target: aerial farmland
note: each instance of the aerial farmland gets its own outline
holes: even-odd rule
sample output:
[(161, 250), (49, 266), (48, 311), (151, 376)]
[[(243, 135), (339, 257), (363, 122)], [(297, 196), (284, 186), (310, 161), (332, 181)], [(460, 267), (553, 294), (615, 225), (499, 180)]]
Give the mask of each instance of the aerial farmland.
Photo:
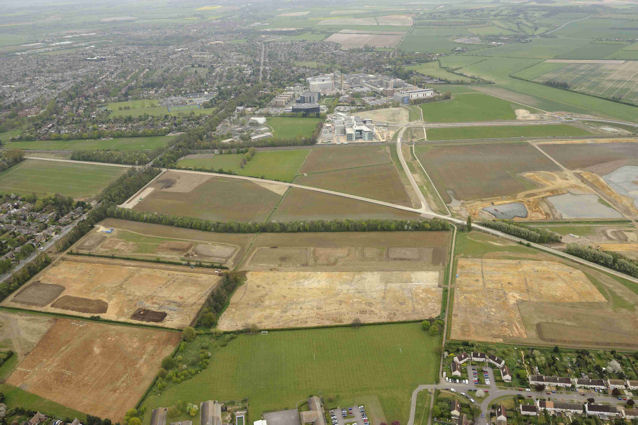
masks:
[(0, 423), (12, 425), (636, 425), (638, 393), (638, 7), (633, 1), (381, 1), (167, 1), (7, 0), (0, 12)]

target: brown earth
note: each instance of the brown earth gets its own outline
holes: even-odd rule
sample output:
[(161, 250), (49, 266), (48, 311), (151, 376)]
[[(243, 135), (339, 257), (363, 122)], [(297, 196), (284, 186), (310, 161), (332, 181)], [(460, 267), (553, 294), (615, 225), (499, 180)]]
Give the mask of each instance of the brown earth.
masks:
[(405, 271), (442, 270), (447, 262), (450, 236), (450, 232), (340, 232), (338, 233), (263, 234), (257, 236), (253, 244), (253, 248), (242, 267), (242, 270), (321, 271)]
[(131, 319), (138, 321), (153, 322), (157, 323), (161, 322), (166, 318), (167, 314), (166, 312), (161, 312), (140, 308), (135, 311), (131, 317)]
[(352, 323), (355, 319), (365, 323), (417, 320), (438, 316), (440, 312), (442, 288), (438, 287), (439, 271), (410, 272), (248, 272), (246, 283), (235, 292), (228, 307), (224, 312), (218, 324), (219, 329), (227, 331), (240, 330), (254, 326), (265, 329), (321, 326)]
[(108, 305), (105, 301), (65, 295), (57, 299), (52, 305), (53, 308), (75, 311), (76, 312), (91, 314), (101, 314), (106, 313), (108, 309)]
[(542, 149), (567, 168), (572, 169), (586, 169), (596, 165), (614, 161), (623, 161), (617, 164), (616, 169), (622, 165), (638, 164), (638, 139), (596, 139), (591, 141), (572, 141), (544, 143), (539, 143)]
[[(204, 263), (216, 263), (232, 268), (252, 238), (252, 235), (245, 234), (215, 233), (154, 224), (144, 223), (115, 219), (106, 219), (98, 224), (95, 229), (90, 232), (73, 246), (73, 250), (78, 252), (105, 255), (116, 255), (151, 260), (158, 258), (174, 261), (200, 261)], [(108, 229), (113, 229), (113, 233), (107, 234), (103, 232)], [(132, 242), (136, 237), (140, 237), (138, 241)]]
[(33, 306), (44, 306), (50, 303), (58, 297), (64, 290), (64, 286), (51, 284), (42, 283), (38, 281), (36, 281), (19, 290), (12, 300), (17, 303)]
[(419, 158), (447, 203), (452, 202), (452, 197), (464, 201), (509, 196), (531, 189), (536, 185), (520, 176), (525, 172), (536, 171), (560, 171), (557, 166), (528, 143), (472, 143), (474, 144), (444, 145), (433, 145), (425, 151), (416, 150)]
[[(107, 312), (99, 314), (103, 319), (131, 322), (130, 316), (139, 308), (146, 308), (167, 313), (167, 318), (159, 325), (176, 328), (182, 328), (192, 323), (210, 292), (218, 283), (220, 279), (211, 269), (191, 269), (186, 267), (83, 257), (68, 256), (56, 262), (37, 275), (36, 279), (47, 281), (65, 288), (62, 297), (52, 305), (30, 307), (35, 310), (68, 314), (70, 308), (75, 314), (87, 317), (95, 314), (94, 310), (107, 303)], [(13, 295), (4, 300), (3, 305), (24, 308), (24, 305), (17, 303)]]
[[(618, 282), (606, 275), (589, 270), (587, 275), (581, 270), (556, 261), (541, 261), (489, 258), (460, 258), (458, 264), (450, 338), (509, 343), (562, 343), (567, 345), (608, 346), (616, 344), (625, 346), (638, 345), (638, 317), (634, 312), (638, 297)], [(624, 297), (630, 305), (618, 304), (613, 297)], [(613, 333), (606, 334), (603, 329), (613, 328)], [(597, 282), (597, 287), (590, 280), (594, 275)], [(590, 330), (588, 338), (584, 338), (586, 328)]]
[(215, 177), (176, 171), (168, 171), (164, 179), (177, 178), (179, 182), (168, 188), (163, 187), (162, 178), (150, 185), (156, 189), (133, 208), (138, 211), (149, 212), (156, 212), (164, 214), (200, 218), (213, 221), (263, 221), (279, 201), (281, 196), (250, 181), (219, 177)]
[(271, 217), (272, 221), (322, 220), (348, 219), (392, 219), (417, 220), (421, 217), (418, 214), (356, 200), (297, 188), (290, 188), (283, 200)]
[(404, 32), (385, 32), (348, 30), (344, 29), (328, 37), (325, 41), (328, 41), (338, 43), (342, 49), (351, 49), (362, 48), (367, 46), (379, 48), (389, 48), (396, 47), (401, 41), (404, 35)]
[(35, 347), (40, 340), (47, 332), (54, 322), (52, 317), (27, 313), (0, 312), (0, 349), (13, 351), (20, 361)]
[(54, 324), (25, 359), (21, 362), (6, 382), (22, 389), (76, 410), (121, 423), (127, 410), (133, 408), (153, 381), (163, 358), (171, 353), (180, 341), (180, 333), (65, 319), (57, 319)]
[(300, 173), (313, 173), (338, 170), (349, 168), (391, 163), (391, 158), (387, 147), (383, 145), (359, 145), (348, 145), (326, 146), (315, 146), (307, 157), (301, 169)]
[(409, 196), (404, 187), (397, 170), (393, 164), (382, 164), (336, 171), (319, 173), (297, 177), (294, 183), (346, 193), (387, 202), (413, 207)]
[(495, 197), (460, 203), (462, 208), (474, 217), (484, 217), (491, 218), (491, 215), (481, 210), (487, 206), (519, 202), (524, 204), (528, 212), (528, 218), (515, 220), (537, 220), (558, 219), (562, 218), (560, 214), (546, 199), (550, 197), (567, 193), (591, 194), (595, 193), (586, 184), (575, 178), (568, 172), (562, 171), (558, 172), (540, 171), (522, 173), (520, 177), (534, 184), (536, 188), (508, 196)]

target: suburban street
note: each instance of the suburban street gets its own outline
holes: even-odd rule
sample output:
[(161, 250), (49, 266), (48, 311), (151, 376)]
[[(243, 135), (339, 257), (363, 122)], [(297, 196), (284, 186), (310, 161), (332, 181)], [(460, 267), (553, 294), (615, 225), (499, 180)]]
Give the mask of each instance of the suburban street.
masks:
[(66, 226), (59, 234), (55, 236), (42, 247), (42, 248), (35, 251), (29, 256), (18, 263), (18, 265), (2, 275), (0, 275), (0, 283), (4, 282), (7, 279), (15, 273), (19, 271), (30, 262), (36, 258), (40, 254), (46, 251), (54, 245), (58, 241), (67, 234), (75, 227), (77, 223), (86, 218), (87, 214), (84, 214), (73, 222)]
[[(488, 396), (479, 402), (474, 403), (481, 409), (481, 414), (477, 421), (477, 425), (487, 425), (489, 418), (489, 406), (495, 401), (503, 397), (514, 397), (519, 395), (526, 398), (530, 397), (534, 399), (543, 399), (566, 402), (584, 403), (589, 398), (594, 398), (596, 402), (600, 402), (612, 404), (618, 403), (618, 399), (614, 397), (594, 392), (587, 392), (582, 395), (579, 393), (571, 391), (553, 393), (548, 395), (546, 392), (526, 391), (522, 391), (510, 388), (500, 388), (496, 386), (493, 380), (489, 387), (483, 386), (476, 386), (472, 384), (456, 384), (444, 382), (438, 384), (420, 385), (413, 391), (411, 399), (410, 417), (407, 425), (414, 425), (416, 404), (418, 393), (424, 390), (434, 391), (435, 390), (448, 390), (453, 389), (457, 394), (466, 393), (470, 390), (482, 389), (488, 392)], [(431, 421), (431, 416), (428, 422), (428, 425)], [(430, 407), (430, 414), (432, 410)]]

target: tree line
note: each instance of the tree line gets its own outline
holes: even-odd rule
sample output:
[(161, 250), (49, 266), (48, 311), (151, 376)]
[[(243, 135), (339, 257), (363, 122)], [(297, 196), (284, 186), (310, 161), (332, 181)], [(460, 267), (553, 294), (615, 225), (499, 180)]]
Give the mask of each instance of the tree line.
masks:
[(484, 226), (536, 243), (556, 243), (561, 242), (561, 236), (554, 232), (549, 231), (545, 229), (535, 228), (529, 228), (525, 226), (515, 224), (509, 221), (487, 221), (480, 223)]
[(589, 246), (584, 246), (576, 244), (570, 244), (566, 247), (565, 252), (583, 259), (612, 269), (631, 276), (638, 278), (638, 261), (629, 258), (621, 254), (615, 252), (605, 251)]
[(146, 164), (161, 153), (163, 149), (161, 148), (153, 151), (129, 151), (107, 150), (81, 151), (74, 151), (71, 156), (72, 160), (123, 164), (136, 165), (141, 165)]
[(218, 222), (196, 218), (144, 212), (115, 207), (110, 207), (107, 212), (108, 217), (140, 222), (173, 226), (210, 232), (225, 233), (291, 233), (314, 232), (346, 232), (399, 231), (451, 231), (452, 225), (445, 221), (439, 219), (419, 220), (395, 220), (385, 219), (351, 220), (347, 219), (337, 220), (296, 221), (288, 222)]
[(5, 151), (0, 151), (0, 172), (5, 170), (20, 162), (24, 160), (24, 154), (22, 150), (16, 149), (10, 149)]
[(245, 282), (246, 278), (245, 272), (228, 272), (223, 275), (222, 281), (211, 293), (206, 302), (204, 309), (197, 322), (198, 327), (209, 329), (215, 326), (219, 317), (226, 307), (234, 291)]

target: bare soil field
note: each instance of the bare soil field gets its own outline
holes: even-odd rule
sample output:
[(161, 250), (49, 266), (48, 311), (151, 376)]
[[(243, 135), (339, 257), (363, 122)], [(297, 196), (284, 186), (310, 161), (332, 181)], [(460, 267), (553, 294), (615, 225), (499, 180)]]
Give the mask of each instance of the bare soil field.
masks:
[(570, 141), (566, 143), (561, 142), (545, 143), (537, 143), (541, 148), (564, 166), (570, 169), (583, 169), (599, 173), (605, 174), (623, 165), (638, 164), (638, 140), (634, 139), (625, 139), (622, 141), (616, 141), (612, 138), (592, 141)]
[(421, 217), (417, 214), (392, 208), (332, 195), (296, 188), (290, 188), (283, 200), (271, 217), (271, 221), (319, 220), (354, 219), (394, 219), (417, 220)]
[(404, 124), (409, 122), (409, 112), (406, 108), (396, 107), (388, 108), (359, 112), (356, 113), (356, 116), (363, 118), (371, 119), (378, 122), (386, 122)]
[(373, 26), (378, 25), (374, 17), (366, 18), (340, 17), (336, 17), (334, 18), (326, 19), (319, 21), (317, 25), (328, 26)]
[[(460, 258), (458, 263), (451, 332), (451, 338), (496, 342), (519, 343), (560, 343), (569, 345), (602, 346), (614, 345), (627, 347), (638, 346), (638, 318), (634, 312), (634, 305), (618, 307), (608, 300), (610, 288), (627, 299), (631, 304), (636, 302), (636, 295), (606, 275), (592, 271), (589, 277), (580, 269), (556, 261), (491, 258)], [(597, 284), (592, 283), (591, 275), (595, 277)]]
[(158, 258), (171, 261), (187, 261), (219, 264), (231, 268), (242, 254), (252, 236), (244, 234), (214, 233), (153, 224), (114, 219), (108, 219), (103, 221), (93, 230), (74, 245), (72, 249), (75, 252), (105, 255), (113, 255), (152, 260)]
[(151, 185), (153, 191), (133, 208), (138, 211), (149, 212), (155, 212), (172, 215), (193, 217), (216, 221), (260, 221), (264, 220), (280, 199), (281, 195), (268, 187), (264, 187), (249, 181), (220, 177), (213, 177), (205, 175), (174, 171), (169, 171)]
[(447, 262), (450, 236), (450, 232), (347, 232), (341, 233), (265, 234), (258, 235), (252, 246), (253, 247), (241, 269), (253, 271), (403, 271), (442, 270)]
[(401, 41), (404, 35), (404, 32), (378, 32), (370, 31), (368, 32), (345, 29), (333, 34), (325, 40), (337, 43), (344, 49), (351, 49), (362, 48), (368, 46), (378, 48), (392, 48), (397, 46)]
[(402, 205), (413, 207), (410, 197), (406, 191), (396, 168), (391, 164), (374, 165), (329, 172), (325, 172), (301, 176), (295, 179), (295, 183), (341, 192)]
[(51, 317), (24, 313), (0, 312), (0, 349), (13, 351), (19, 360), (23, 359), (32, 350), (53, 324), (55, 320)]
[(387, 164), (391, 163), (391, 158), (387, 146), (383, 145), (339, 145), (337, 146), (318, 146), (313, 148), (307, 158), (301, 170), (301, 173), (314, 173), (381, 164)]
[(460, 200), (472, 200), (510, 195), (537, 187), (534, 183), (522, 177), (523, 173), (531, 171), (559, 171), (556, 165), (530, 145), (526, 143), (480, 143), (475, 144), (441, 145), (417, 146), (417, 153), (419, 158), (431, 177), (446, 202), (450, 203), (453, 198)]
[(442, 289), (438, 287), (439, 271), (418, 272), (248, 272), (246, 283), (235, 292), (228, 307), (220, 319), (218, 326), (223, 331), (238, 330), (254, 326), (264, 329), (320, 326), (351, 323), (357, 319), (364, 323), (413, 320), (419, 320), (436, 316), (440, 313)]
[(7, 382), (24, 390), (82, 412), (119, 422), (123, 420), (126, 411), (134, 407), (154, 379), (163, 358), (172, 352), (181, 339), (179, 333), (66, 319), (56, 319), (54, 324), (25, 359), (20, 363)]
[(185, 267), (84, 257), (68, 256), (56, 262), (37, 275), (14, 295), (4, 301), (2, 305), (43, 311), (85, 316), (98, 315), (104, 319), (135, 323), (134, 313), (140, 308), (167, 313), (166, 318), (155, 325), (176, 328), (182, 328), (191, 324), (195, 318), (209, 293), (217, 284), (220, 278), (210, 269), (190, 269)]
[(381, 16), (376, 18), (379, 25), (386, 26), (413, 26), (413, 18), (409, 15), (387, 15), (385, 16)]

